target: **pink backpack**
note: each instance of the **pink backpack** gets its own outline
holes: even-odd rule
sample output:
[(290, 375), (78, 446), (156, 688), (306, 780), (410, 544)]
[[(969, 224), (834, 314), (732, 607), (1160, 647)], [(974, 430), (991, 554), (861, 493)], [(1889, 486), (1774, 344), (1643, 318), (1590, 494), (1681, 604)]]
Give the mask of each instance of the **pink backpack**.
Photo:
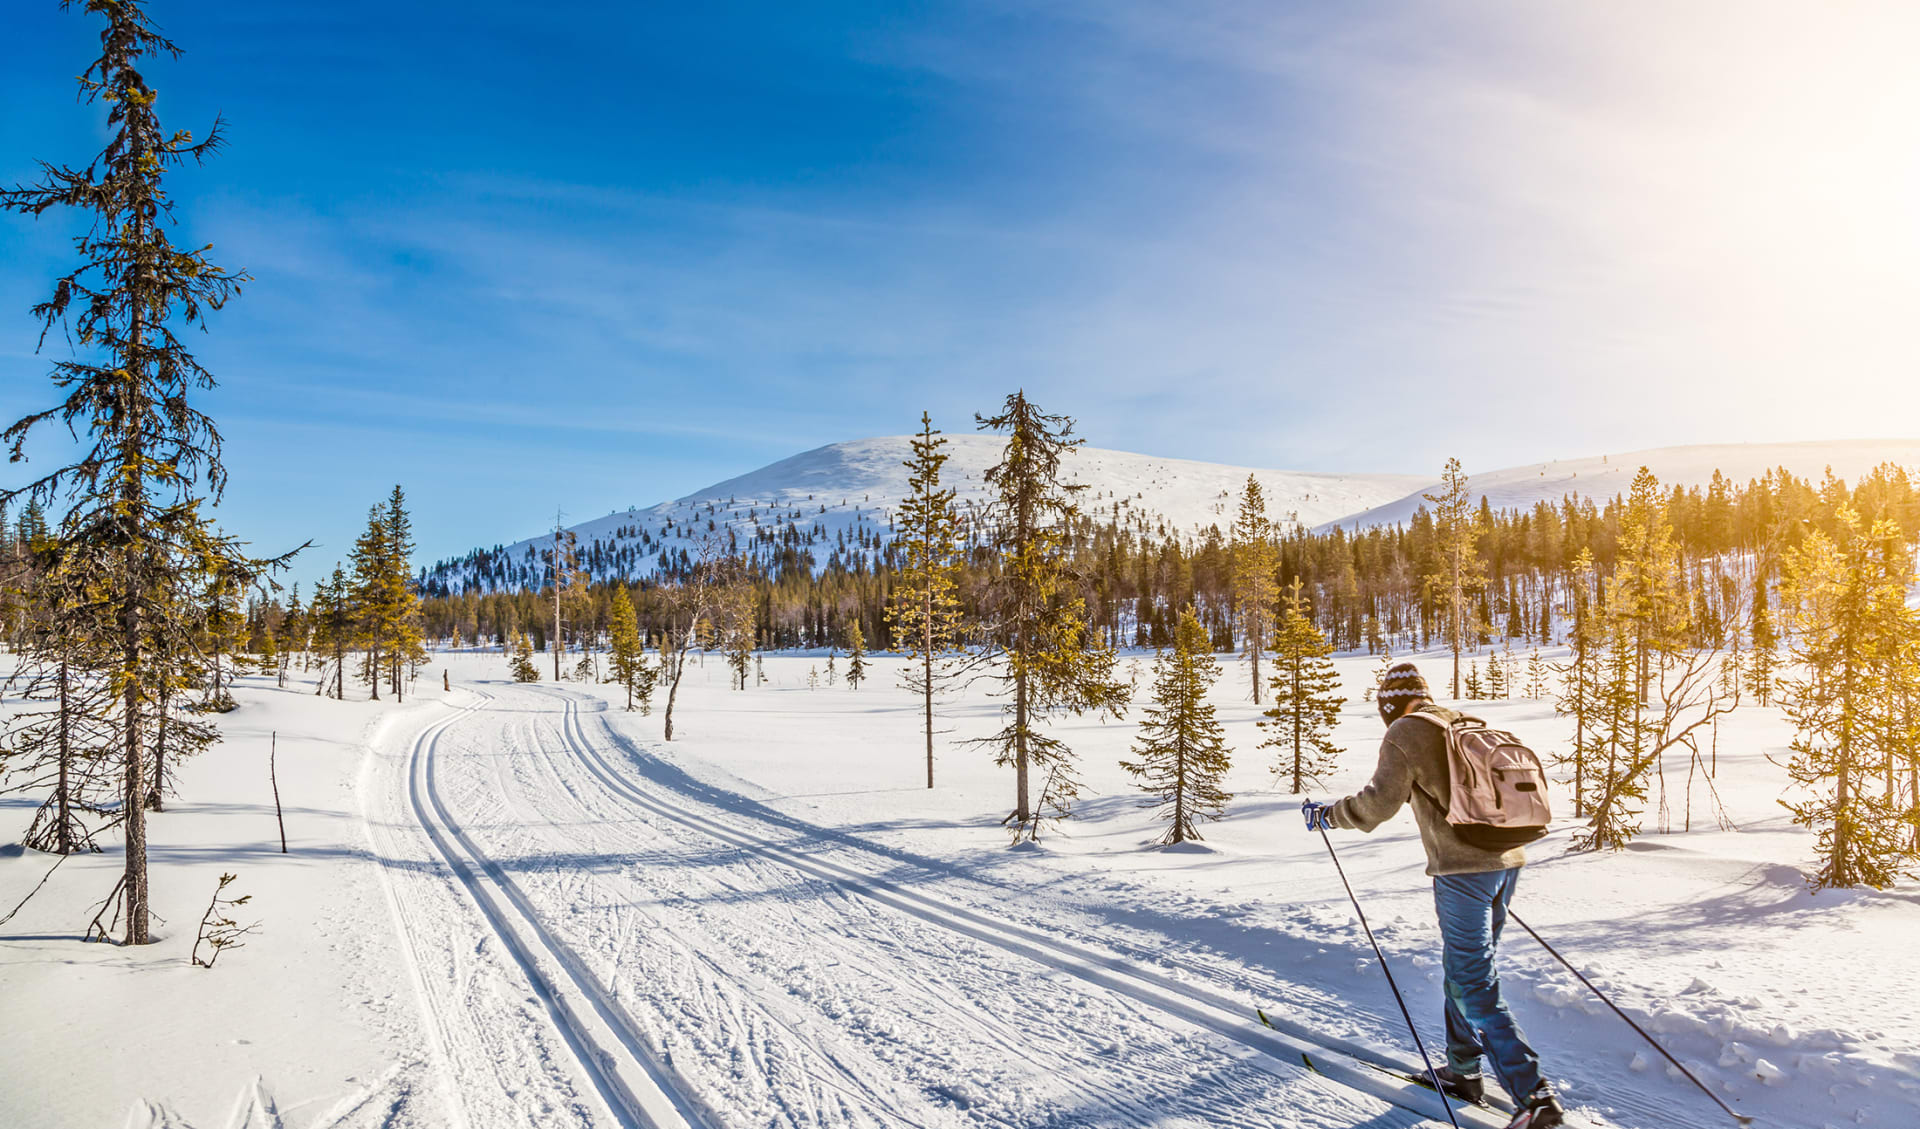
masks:
[(1530, 843), (1544, 836), (1551, 816), (1544, 769), (1535, 753), (1510, 732), (1489, 729), (1483, 720), (1460, 714), (1453, 722), (1432, 713), (1416, 711), (1411, 714), (1440, 727), (1445, 735), (1449, 783), (1446, 819), (1462, 841), (1481, 849), (1502, 851)]

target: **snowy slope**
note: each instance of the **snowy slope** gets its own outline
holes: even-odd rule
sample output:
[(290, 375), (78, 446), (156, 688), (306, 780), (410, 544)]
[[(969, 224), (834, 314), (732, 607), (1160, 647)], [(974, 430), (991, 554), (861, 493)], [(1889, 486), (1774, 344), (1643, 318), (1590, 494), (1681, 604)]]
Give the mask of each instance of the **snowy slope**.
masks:
[[(733, 550), (772, 544), (790, 529), (811, 540), (806, 546), (821, 566), (841, 541), (864, 537), (877, 544), (891, 538), (890, 520), (906, 491), (911, 437), (893, 436), (838, 443), (801, 453), (670, 502), (623, 510), (571, 527), (583, 550), (598, 544), (609, 557), (593, 574), (645, 575), (657, 566), (660, 552), (697, 554), (700, 543), (712, 534)], [(1232, 519), (1236, 497), (1250, 474), (1263, 483), (1270, 518), (1312, 526), (1381, 504), (1421, 483), (1417, 476), (1291, 472), (1160, 457), (1083, 447), (1068, 458), (1066, 477), (1087, 487), (1080, 497), (1083, 510), (1159, 534), (1197, 535), (1213, 524), (1225, 531)], [(942, 484), (956, 490), (962, 511), (986, 504), (989, 493), (984, 473), (1001, 458), (1005, 440), (991, 435), (949, 434)], [(552, 535), (544, 534), (507, 546), (506, 556), (518, 565), (537, 564)]]
[[(662, 554), (698, 556), (702, 542), (715, 539), (724, 551), (770, 554), (784, 542), (796, 542), (823, 568), (835, 550), (878, 547), (892, 537), (891, 520), (905, 493), (910, 437), (894, 436), (837, 443), (802, 453), (665, 503), (622, 510), (572, 527), (594, 575), (640, 577), (656, 571)], [(1314, 473), (1261, 469), (1082, 447), (1068, 461), (1067, 476), (1088, 487), (1080, 497), (1083, 511), (1156, 536), (1196, 537), (1212, 525), (1228, 529), (1238, 493), (1252, 474), (1266, 490), (1269, 517), (1314, 528), (1355, 528), (1408, 521), (1438, 483), (1407, 475)], [(1828, 468), (1851, 482), (1883, 462), (1920, 467), (1920, 440), (1887, 439), (1796, 443), (1704, 445), (1665, 448), (1485, 471), (1469, 466), (1470, 489), (1497, 509), (1523, 508), (1575, 494), (1601, 501), (1626, 493), (1639, 466), (1648, 465), (1664, 485), (1707, 486), (1716, 470), (1741, 486), (1779, 466), (1817, 481)], [(950, 434), (942, 483), (956, 490), (962, 511), (984, 506), (990, 495), (984, 474), (1001, 456), (1004, 440), (991, 435)], [(502, 555), (509, 573), (489, 576), (472, 564), (441, 566), (433, 575), (453, 587), (473, 580), (486, 587), (544, 583), (543, 558), (551, 533), (510, 544)]]
[[(1708, 486), (1716, 469), (1738, 486), (1780, 467), (1817, 482), (1828, 468), (1850, 483), (1886, 461), (1907, 467), (1920, 466), (1920, 439), (1885, 439), (1788, 443), (1699, 445), (1662, 448), (1572, 460), (1559, 460), (1485, 472), (1469, 466), (1470, 489), (1476, 500), (1484, 495), (1494, 509), (1528, 509), (1541, 500), (1557, 503), (1571, 493), (1601, 501), (1627, 493), (1640, 466), (1646, 465), (1664, 486)], [(1406, 522), (1438, 486), (1437, 479), (1394, 501), (1325, 522), (1325, 527), (1336, 525), (1351, 529)]]

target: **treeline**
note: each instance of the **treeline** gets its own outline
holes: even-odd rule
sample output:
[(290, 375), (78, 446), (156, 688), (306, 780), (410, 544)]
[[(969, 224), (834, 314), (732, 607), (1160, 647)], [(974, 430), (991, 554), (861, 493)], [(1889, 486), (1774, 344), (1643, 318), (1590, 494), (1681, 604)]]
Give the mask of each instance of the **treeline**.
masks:
[[(1915, 633), (1903, 601), (1920, 524), (1920, 499), (1904, 469), (1884, 465), (1851, 486), (1830, 474), (1816, 484), (1782, 468), (1740, 485), (1717, 473), (1705, 487), (1664, 487), (1643, 467), (1626, 496), (1495, 511), (1452, 461), (1437, 492), (1404, 525), (1319, 533), (1270, 521), (1257, 481), (1248, 480), (1232, 525), (1191, 538), (1147, 536), (1140, 523), (1084, 514), (1055, 468), (1016, 470), (1015, 451), (1072, 446), (1067, 419), (1043, 415), (1017, 392), (988, 428), (1034, 419), (989, 480), (1002, 494), (985, 510), (961, 513), (939, 483), (938, 433), (924, 416), (894, 537), (861, 553), (834, 552), (821, 568), (800, 548), (775, 559), (732, 554), (716, 535), (688, 568), (672, 562), (647, 580), (595, 582), (559, 544), (538, 563), (563, 562), (564, 590), (470, 591), (424, 599), (420, 615), (430, 637), (486, 646), (529, 637), (523, 649), (592, 654), (628, 613), (644, 646), (708, 646), (728, 652), (741, 689), (754, 650), (875, 645), (913, 655), (912, 686), (925, 695), (930, 787), (933, 698), (957, 665), (990, 663), (997, 676), (1090, 669), (1081, 683), (1062, 674), (1033, 705), (1120, 711), (1126, 696), (1102, 674), (1119, 646), (1179, 652), (1181, 667), (1156, 681), (1187, 696), (1212, 675), (1197, 653), (1244, 650), (1252, 697), (1275, 689), (1272, 744), (1284, 745), (1284, 771), (1297, 790), (1331, 767), (1336, 682), (1319, 660), (1337, 650), (1382, 655), (1441, 646), (1451, 655), (1450, 697), (1551, 696), (1575, 724), (1574, 742), (1556, 754), (1573, 790), (1580, 848), (1617, 849), (1639, 832), (1648, 809), (1665, 830), (1677, 795), (1690, 827), (1698, 788), (1715, 812), (1718, 723), (1743, 701), (1780, 704), (1802, 729), (1792, 772), (1825, 800), (1794, 803), (1795, 816), (1822, 835), (1821, 884), (1883, 883), (1909, 871), (1920, 845), (1920, 733), (1913, 729)], [(1015, 834), (1036, 834), (1042, 814), (1066, 814), (1076, 787), (1070, 761), (1036, 723), (1017, 719), (993, 741), (997, 757), (1016, 768)], [(1037, 642), (1008, 626), (1009, 590), (1015, 606), (1071, 611), (1065, 625), (1033, 625)], [(1176, 834), (1193, 835), (1193, 816), (1225, 801), (1168, 800)], [(688, 590), (723, 592), (728, 613), (689, 614)], [(1018, 473), (1035, 482), (1044, 513), (1019, 517), (1034, 498), (1004, 491)], [(1879, 596), (1838, 597), (1868, 583), (1856, 573), (1877, 561)], [(1572, 651), (1566, 664), (1546, 664), (1537, 649), (1565, 642)], [(1175, 725), (1172, 747), (1187, 748), (1195, 735)], [(1025, 548), (1009, 548), (1009, 531), (1024, 528)], [(1834, 626), (1854, 604), (1860, 624)], [(1027, 575), (1046, 560), (1044, 583)]]
[[(1682, 595), (1701, 613), (1688, 619), (1693, 641), (1704, 645), (1723, 633), (1734, 606), (1725, 577), (1749, 586), (1756, 559), (1795, 546), (1810, 528), (1833, 532), (1833, 499), (1844, 496), (1861, 513), (1887, 516), (1909, 540), (1920, 533), (1920, 500), (1904, 470), (1882, 466), (1854, 488), (1831, 478), (1818, 484), (1780, 469), (1738, 487), (1717, 474), (1709, 487), (1666, 488), (1659, 496), (1679, 555)], [(1433, 511), (1422, 506), (1405, 525), (1320, 532), (1297, 528), (1257, 539), (1271, 547), (1263, 582), (1275, 593), (1301, 581), (1308, 617), (1340, 651), (1386, 652), (1425, 648), (1447, 637), (1445, 598), (1429, 581), (1442, 567), (1445, 546)], [(1081, 516), (1065, 539), (1077, 590), (1088, 606), (1090, 620), (1111, 646), (1169, 647), (1180, 611), (1193, 607), (1214, 650), (1229, 651), (1262, 634), (1257, 611), (1253, 631), (1235, 573), (1254, 539), (1213, 527), (1198, 538), (1153, 538), (1111, 520)], [(1521, 511), (1495, 511), (1481, 498), (1468, 516), (1472, 551), (1485, 572), (1464, 611), (1474, 626), (1470, 647), (1565, 642), (1578, 600), (1582, 554), (1601, 573), (1617, 560), (1627, 500), (1571, 497)], [(754, 596), (753, 646), (768, 650), (845, 647), (850, 626), (857, 623), (870, 648), (900, 649), (886, 613), (906, 552), (897, 539), (859, 554), (834, 554), (821, 566), (805, 551), (764, 563), (735, 557)], [(421, 615), (429, 638), (498, 646), (525, 630), (537, 651), (551, 650), (551, 553), (543, 551), (536, 562), (537, 585), (513, 591), (466, 591), (423, 598)], [(676, 565), (639, 581), (590, 579), (567, 623), (565, 645), (577, 649), (608, 631), (614, 588), (626, 588), (643, 630), (656, 635), (670, 619), (670, 591), (693, 570)], [(964, 533), (955, 590), (962, 609), (961, 642), (981, 644), (979, 607), (996, 564), (991, 550)], [(591, 579), (596, 575), (584, 552), (580, 564)]]

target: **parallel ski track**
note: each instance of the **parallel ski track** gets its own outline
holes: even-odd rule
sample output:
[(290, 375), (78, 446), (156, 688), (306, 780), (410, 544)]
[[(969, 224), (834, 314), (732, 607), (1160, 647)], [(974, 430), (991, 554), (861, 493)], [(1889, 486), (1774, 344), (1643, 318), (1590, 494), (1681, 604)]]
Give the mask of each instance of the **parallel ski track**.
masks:
[[(1115, 955), (911, 891), (872, 874), (831, 861), (808, 857), (708, 816), (697, 815), (654, 798), (631, 783), (590, 741), (580, 720), (579, 698), (564, 694), (563, 737), (592, 775), (618, 796), (663, 819), (937, 926), (1039, 963), (1124, 996), (1251, 1049), (1291, 1071), (1298, 1063), (1326, 1078), (1442, 1124), (1447, 1118), (1436, 1093), (1393, 1078), (1382, 1071), (1403, 1067), (1381, 1063), (1343, 1040), (1320, 1036), (1299, 1025), (1276, 1018), (1277, 1031), (1259, 1027), (1249, 1002), (1226, 997), (1203, 986), (1183, 982)], [(1453, 1112), (1460, 1124), (1496, 1129), (1506, 1121), (1484, 1110), (1456, 1106)], [(609, 737), (632, 750), (623, 736), (606, 726)]]
[[(408, 768), (409, 797), (416, 820), (524, 976), (583, 1072), (623, 1129), (718, 1129), (709, 1113), (680, 1093), (671, 1069), (658, 1058), (626, 1013), (568, 949), (552, 937), (512, 878), (476, 847), (440, 799), (434, 776), (437, 741), (450, 726), (484, 709), (493, 698), (482, 691), (469, 690), (483, 699), (425, 727), (414, 740)], [(565, 979), (550, 975), (548, 964), (558, 967)]]

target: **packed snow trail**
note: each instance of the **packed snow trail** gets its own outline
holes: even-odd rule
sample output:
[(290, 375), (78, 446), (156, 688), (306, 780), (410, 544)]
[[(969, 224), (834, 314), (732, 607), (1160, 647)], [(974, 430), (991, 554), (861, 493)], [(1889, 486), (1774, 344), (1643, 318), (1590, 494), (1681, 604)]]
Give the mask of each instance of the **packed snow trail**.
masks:
[[(458, 1108), (449, 1119), (479, 1129), (516, 1124), (744, 1126), (1186, 1125), (1399, 1127), (1434, 1124), (1438, 1100), (1350, 1057), (1358, 1049), (1314, 1037), (1309, 1026), (1265, 1032), (1233, 992), (1188, 982), (1101, 947), (906, 888), (929, 877), (883, 876), (831, 854), (844, 845), (700, 790), (665, 789), (611, 728), (565, 691), (500, 684), (381, 757), (390, 787), (374, 822), (377, 847), (389, 861), (395, 905)], [(1487, 1113), (1468, 1110), (1462, 1123), (1500, 1124)], [(1298, 1065), (1310, 1051), (1317, 1075)]]
[[(383, 816), (411, 815), (411, 825), (380, 828), (429, 1014), (441, 1029), (450, 1086), (475, 1129), (515, 1123), (765, 1125), (1417, 1125), (1423, 1118), (1254, 1048), (1244, 1036), (1225, 1042), (1182, 1017), (1179, 997), (1111, 991), (1056, 954), (1026, 954), (1008, 930), (905, 911), (824, 864), (725, 830), (689, 796), (662, 803), (621, 778), (585, 734), (574, 704), (550, 690), (500, 685), (493, 700), (444, 717), (385, 760), (396, 796)], [(644, 1078), (682, 1120), (664, 1119), (636, 1094)]]

